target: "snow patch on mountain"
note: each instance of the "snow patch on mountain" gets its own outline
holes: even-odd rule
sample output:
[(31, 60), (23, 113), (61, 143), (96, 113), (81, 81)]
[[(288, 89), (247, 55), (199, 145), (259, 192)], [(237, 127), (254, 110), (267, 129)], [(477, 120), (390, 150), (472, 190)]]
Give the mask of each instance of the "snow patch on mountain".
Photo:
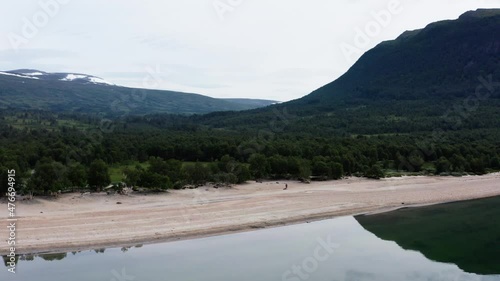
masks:
[(22, 73), (23, 75), (32, 76), (41, 76), (45, 74), (41, 72), (33, 72), (31, 73)]
[(112, 85), (116, 85), (112, 83), (105, 80), (101, 78), (95, 77), (89, 77), (90, 82), (97, 84), (103, 84)]
[(91, 83), (96, 84), (114, 85), (116, 85), (112, 83), (104, 80), (104, 79), (98, 77), (86, 75), (78, 74), (67, 74), (65, 78), (59, 79), (62, 81), (69, 81), (80, 80), (84, 80)]
[(111, 85), (115, 86), (115, 84), (107, 81), (101, 78), (89, 75), (82, 74), (68, 73), (50, 73), (32, 69), (17, 69), (19, 70), (4, 71), (0, 71), (0, 75), (6, 75), (21, 78), (40, 80), (49, 81), (63, 81), (68, 82), (83, 83), (101, 85)]
[(64, 81), (72, 81), (78, 79), (84, 79), (89, 77), (86, 75), (69, 74), (64, 78), (59, 80)]
[(0, 72), (0, 75), (5, 75), (17, 77), (22, 78), (34, 79), (39, 80), (39, 78), (37, 77), (33, 77), (25, 75), (16, 74), (4, 72)]

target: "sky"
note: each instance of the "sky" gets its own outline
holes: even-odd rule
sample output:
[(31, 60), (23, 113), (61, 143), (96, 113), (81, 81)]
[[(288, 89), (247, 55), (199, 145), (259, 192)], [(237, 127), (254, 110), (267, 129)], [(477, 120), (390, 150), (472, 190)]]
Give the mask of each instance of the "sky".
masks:
[(266, 0), (25, 0), (21, 1), (3, 1), (0, 5), (0, 70), (27, 68), (51, 72), (69, 72), (95, 75), (118, 85), (133, 87), (171, 90), (201, 94), (219, 98), (256, 98), (286, 101), (299, 98), (336, 79), (348, 70), (363, 53), (383, 41), (395, 39), (404, 31), (422, 28), (435, 21), (457, 18), (466, 11), (481, 8), (500, 8), (500, 0)]

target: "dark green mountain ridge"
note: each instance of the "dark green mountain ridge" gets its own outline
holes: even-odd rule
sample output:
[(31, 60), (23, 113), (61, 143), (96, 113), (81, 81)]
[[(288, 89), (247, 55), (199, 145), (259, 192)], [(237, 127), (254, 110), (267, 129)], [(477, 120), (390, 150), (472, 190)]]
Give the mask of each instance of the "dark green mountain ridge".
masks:
[[(498, 88), (487, 84), (500, 82), (500, 9), (481, 10), (466, 12), (458, 20), (449, 20), (433, 23), (422, 29), (405, 32), (395, 40), (383, 42), (367, 52), (340, 78), (314, 91), (310, 94), (300, 99), (268, 107), (235, 114), (215, 113), (200, 118), (205, 124), (213, 126), (237, 128), (251, 120), (254, 127), (266, 127), (278, 112), (285, 112), (296, 117), (288, 120), (288, 127), (292, 130), (317, 132), (319, 126), (322, 133), (356, 133), (361, 134), (400, 133), (420, 131), (429, 131), (441, 127), (445, 129), (456, 127), (452, 120), (462, 118), (461, 126), (472, 129), (498, 127), (500, 96)], [(465, 114), (455, 107), (463, 107), (464, 101), (471, 99), (481, 110), (474, 109)], [(474, 100), (478, 86), (483, 86), (481, 94), (487, 100)], [(448, 111), (453, 118), (442, 118)]]

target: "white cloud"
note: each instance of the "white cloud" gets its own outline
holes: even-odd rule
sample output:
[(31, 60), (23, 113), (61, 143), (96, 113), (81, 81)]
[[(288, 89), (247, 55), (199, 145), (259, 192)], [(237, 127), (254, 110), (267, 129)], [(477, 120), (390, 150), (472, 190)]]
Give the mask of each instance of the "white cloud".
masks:
[[(162, 82), (157, 84), (158, 88), (200, 93), (216, 97), (242, 97), (290, 100), (305, 95), (340, 76), (352, 65), (353, 61), (347, 60), (340, 47), (342, 43), (352, 43), (356, 28), (364, 28), (373, 18), (372, 13), (385, 9), (391, 0), (341, 0), (337, 1), (325, 0), (308, 1), (298, 0), (243, 0), (221, 19), (213, 7), (214, 0), (159, 1), (155, 0), (134, 1), (130, 0), (86, 1), (72, 1), (62, 6), (56, 15), (31, 39), (16, 52), (10, 50), (10, 43), (6, 36), (0, 37), (0, 55), (3, 70), (19, 68), (33, 68), (53, 72), (65, 71), (95, 75), (117, 84), (141, 87), (143, 78), (148, 75), (144, 68), (160, 66)], [(485, 7), (500, 7), (500, 0), (443, 0), (438, 2), (433, 0), (401, 0), (402, 12), (392, 17), (389, 25), (381, 30), (361, 51), (365, 51), (384, 40), (393, 39), (404, 31), (423, 27), (429, 23), (439, 20), (456, 18), (465, 11)], [(0, 34), (21, 33), (24, 18), (32, 18), (40, 9), (39, 0), (5, 1), (1, 4), (0, 15), (2, 19)], [(60, 0), (41, 0), (45, 2)]]

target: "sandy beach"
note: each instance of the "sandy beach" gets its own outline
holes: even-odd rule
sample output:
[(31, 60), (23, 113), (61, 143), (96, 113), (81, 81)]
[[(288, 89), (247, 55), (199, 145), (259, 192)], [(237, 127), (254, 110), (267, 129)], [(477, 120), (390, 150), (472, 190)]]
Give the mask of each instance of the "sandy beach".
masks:
[[(500, 195), (500, 172), (483, 176), (453, 177), (408, 177), (384, 179), (380, 181), (356, 178), (307, 184), (290, 181), (251, 183), (220, 189), (205, 187), (194, 190), (171, 191), (164, 194), (133, 195), (79, 194), (65, 194), (57, 199), (36, 198), (31, 201), (22, 201), (17, 204), (17, 254), (46, 252), (69, 251), (152, 243), (214, 235), (330, 218), (337, 216), (386, 211), (404, 207), (488, 197)], [(0, 254), (6, 254), (8, 250), (7, 239), (9, 234), (7, 227), (0, 227), (1, 240)], [(7, 204), (4, 200), (1, 224), (7, 226)], [(288, 183), (288, 191), (283, 189)]]

